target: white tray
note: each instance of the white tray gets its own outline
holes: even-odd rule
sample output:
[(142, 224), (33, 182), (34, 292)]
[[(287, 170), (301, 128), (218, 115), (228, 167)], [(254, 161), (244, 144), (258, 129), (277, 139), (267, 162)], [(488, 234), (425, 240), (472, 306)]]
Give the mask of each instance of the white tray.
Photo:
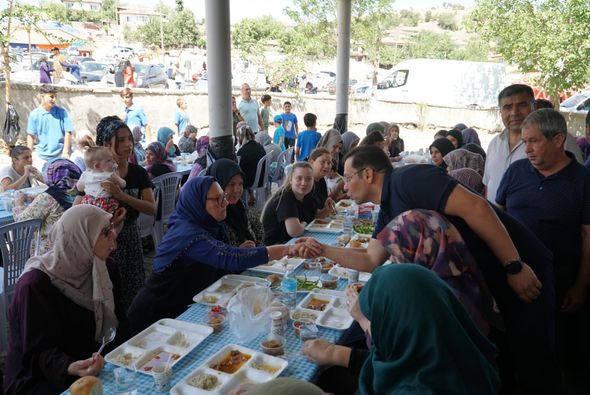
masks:
[[(313, 320), (316, 325), (332, 329), (343, 330), (349, 328), (354, 320), (348, 312), (346, 304), (346, 294), (342, 291), (315, 289), (308, 294), (297, 306), (290, 314), (293, 320), (298, 320), (302, 318), (311, 318), (315, 315), (315, 320)], [(323, 310), (315, 310), (308, 308), (309, 304), (314, 299), (318, 299), (326, 302)]]
[[(162, 352), (173, 354), (178, 357), (170, 358), (170, 366), (173, 366), (181, 360), (213, 332), (213, 328), (205, 325), (198, 324), (172, 319), (161, 319), (112, 351), (106, 355), (105, 360), (118, 366), (133, 369), (141, 373), (152, 375), (151, 371), (144, 369), (145, 365), (149, 363), (153, 360), (155, 356)], [(127, 361), (122, 357), (128, 354)], [(168, 355), (165, 356), (164, 362), (168, 359)]]
[[(193, 371), (178, 383), (170, 390), (170, 394), (175, 395), (197, 395), (201, 394), (214, 395), (219, 395), (226, 394), (239, 385), (246, 382), (263, 383), (271, 380), (279, 376), (282, 371), (287, 367), (288, 362), (283, 359), (267, 355), (261, 352), (237, 345), (231, 344), (224, 347), (203, 364)], [(233, 349), (251, 356), (235, 373), (225, 373), (214, 369), (210, 366), (219, 362), (225, 358)], [(217, 378), (217, 385), (213, 388), (209, 390), (202, 389), (188, 383), (199, 374), (205, 374), (213, 376)], [(256, 367), (265, 366), (277, 369), (272, 372), (262, 370)]]
[(280, 260), (274, 260), (270, 261), (266, 264), (260, 265), (256, 267), (248, 269), (248, 270), (264, 272), (268, 272), (282, 275), (286, 273), (287, 270), (294, 270), (300, 266), (304, 261), (304, 259), (296, 258), (284, 258)]
[[(328, 272), (331, 275), (339, 278), (342, 279), (348, 280), (348, 269), (341, 266), (337, 264)], [(372, 274), (367, 272), (360, 272), (359, 275), (359, 280), (360, 282), (364, 282), (368, 281), (371, 277)]]
[[(347, 242), (346, 248), (368, 248), (368, 247), (371, 237), (370, 235), (363, 235), (355, 234), (348, 243)], [(360, 246), (353, 246), (354, 242), (360, 240), (368, 240), (365, 242), (366, 241), (361, 242)]]
[(349, 209), (353, 209), (356, 213), (357, 205), (353, 200), (349, 199), (342, 199), (335, 204), (336, 211), (339, 212), (344, 212)]
[(337, 219), (326, 218), (324, 219), (316, 219), (311, 222), (306, 226), (306, 230), (311, 232), (328, 233), (333, 233), (337, 234), (343, 232), (343, 220)]
[(267, 280), (262, 278), (242, 275), (231, 275), (226, 275), (193, 297), (193, 301), (209, 306), (221, 305), (225, 307), (230, 299), (241, 289), (245, 287), (255, 285), (270, 286), (270, 284)]

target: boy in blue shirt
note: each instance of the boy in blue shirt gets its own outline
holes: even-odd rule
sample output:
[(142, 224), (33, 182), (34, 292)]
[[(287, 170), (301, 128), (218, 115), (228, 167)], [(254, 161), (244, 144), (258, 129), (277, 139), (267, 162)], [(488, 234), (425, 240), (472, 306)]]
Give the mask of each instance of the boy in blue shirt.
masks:
[(70, 154), (73, 126), (66, 110), (55, 105), (57, 98), (57, 87), (45, 84), (40, 87), (40, 93), (41, 103), (39, 107), (32, 111), (29, 115), (27, 130), (27, 146), (32, 151), (35, 144), (39, 158), (45, 162), (51, 161), (60, 157), (68, 158)]
[(316, 127), (317, 121), (317, 116), (312, 113), (307, 113), (304, 117), (304, 122), (306, 129), (298, 136), (295, 152), (298, 161), (307, 161), (310, 154), (316, 147), (321, 137), (320, 133), (318, 132)]
[(182, 98), (177, 98), (177, 105), (178, 109), (175, 114), (175, 120), (174, 122), (177, 127), (177, 133), (180, 138), (182, 136), (186, 126), (190, 125), (190, 117), (186, 111), (187, 105), (186, 101)]
[(278, 145), (281, 149), (281, 151), (285, 151), (286, 150), (285, 143), (285, 131), (282, 125), (283, 120), (281, 115), (276, 115), (274, 118), (274, 122), (275, 130), (273, 138), (273, 143)]
[(295, 114), (291, 113), (291, 102), (285, 100), (283, 107), (284, 112), (285, 113), (281, 114), (282, 120), (282, 125), (285, 131), (285, 148), (294, 147), (299, 131), (297, 118)]
[(144, 133), (144, 137), (147, 142), (153, 142), (150, 129), (147, 118), (143, 109), (139, 107), (133, 105), (133, 94), (130, 88), (126, 88), (121, 91), (120, 95), (123, 100), (125, 106), (123, 120), (129, 127), (132, 131), (135, 126), (140, 126)]

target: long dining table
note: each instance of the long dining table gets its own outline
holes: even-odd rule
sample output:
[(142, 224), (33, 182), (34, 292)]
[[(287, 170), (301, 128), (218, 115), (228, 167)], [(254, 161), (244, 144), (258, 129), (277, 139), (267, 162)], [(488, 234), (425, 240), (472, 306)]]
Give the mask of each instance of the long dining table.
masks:
[[(229, 344), (235, 344), (262, 352), (260, 344), (263, 339), (268, 333), (261, 335), (250, 341), (242, 342), (232, 331), (227, 321), (220, 333), (212, 333), (201, 343), (173, 366), (170, 382), (171, 388), (189, 375), (209, 358)], [(311, 382), (318, 371), (319, 366), (309, 361), (301, 352), (302, 344), (299, 338), (295, 334), (290, 320), (284, 329), (285, 345), (285, 354), (280, 358), (287, 359), (288, 367), (280, 375), (284, 377), (291, 377)], [(207, 325), (210, 306), (195, 303), (188, 306), (186, 311), (177, 317), (178, 320)], [(102, 382), (105, 394), (117, 394), (117, 385), (115, 379), (114, 370), (118, 366), (107, 362), (99, 376)], [(137, 394), (145, 394), (158, 393), (154, 386), (154, 380), (152, 376), (136, 371), (135, 376)], [(319, 327), (319, 337), (335, 344), (345, 331)], [(338, 234), (312, 232), (306, 231), (303, 236), (313, 237), (324, 244), (335, 244)], [(258, 277), (266, 277), (265, 273), (257, 271), (246, 270), (241, 274)], [(348, 281), (339, 278), (337, 290), (345, 290)], [(305, 275), (304, 265), (300, 265), (294, 272), (298, 275)], [(297, 304), (301, 301), (307, 294), (297, 292)], [(69, 394), (68, 390), (63, 394)]]

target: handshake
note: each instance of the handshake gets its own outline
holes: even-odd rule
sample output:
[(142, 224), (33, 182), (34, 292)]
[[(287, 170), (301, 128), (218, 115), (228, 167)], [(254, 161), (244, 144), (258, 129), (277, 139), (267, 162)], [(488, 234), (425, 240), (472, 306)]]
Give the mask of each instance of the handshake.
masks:
[(309, 258), (316, 258), (324, 255), (325, 246), (313, 238), (309, 237), (303, 237), (296, 240), (294, 244), (288, 246), (288, 257), (296, 257), (308, 259)]

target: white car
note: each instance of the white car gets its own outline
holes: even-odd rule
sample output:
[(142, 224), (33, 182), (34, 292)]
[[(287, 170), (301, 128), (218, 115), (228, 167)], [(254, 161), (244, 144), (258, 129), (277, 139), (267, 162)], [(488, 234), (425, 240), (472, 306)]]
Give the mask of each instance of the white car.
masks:
[(583, 91), (578, 93), (577, 93), (561, 103), (560, 106), (560, 111), (565, 112), (587, 112), (590, 108), (590, 91)]

